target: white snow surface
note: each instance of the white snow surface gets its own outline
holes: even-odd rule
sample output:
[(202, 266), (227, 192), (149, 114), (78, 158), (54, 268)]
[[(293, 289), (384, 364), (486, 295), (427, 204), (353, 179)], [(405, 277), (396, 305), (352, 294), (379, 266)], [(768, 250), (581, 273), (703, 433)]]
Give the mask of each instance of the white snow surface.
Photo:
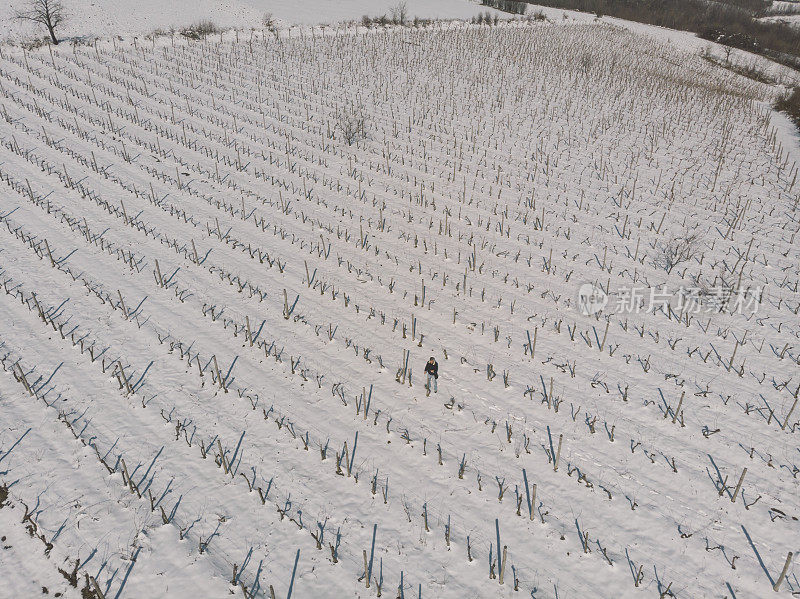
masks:
[[(54, 569), (79, 562), (79, 580), (93, 579), (106, 597), (270, 597), (347, 597), (397, 596), (410, 597), (778, 597), (800, 592), (800, 567), (786, 555), (800, 551), (800, 222), (797, 130), (768, 107), (777, 89), (736, 75), (703, 59), (683, 41), (584, 17), (490, 27), (447, 23), (424, 28), (305, 30), (281, 36), (245, 31), (197, 41), (116, 39), (50, 48), (0, 47), (0, 484), (9, 493), (0, 521), (14, 543), (0, 554), (0, 597), (37, 596), (40, 585), (77, 593)], [(703, 304), (680, 303), (675, 294), (646, 310), (625, 301), (634, 287), (645, 305), (664, 288), (701, 294)], [(591, 316), (578, 309), (578, 290), (587, 283), (608, 292), (610, 303)], [(22, 505), (53, 549), (20, 567), (44, 543), (20, 526)], [(431, 354), (439, 361), (439, 393), (426, 394), (422, 367)], [(689, 251), (671, 268), (667, 256), (684, 239)]]
[[(308, 2), (289, 0), (171, 0), (166, 2), (154, 0), (61, 0), (69, 17), (60, 32), (66, 37), (80, 36), (137, 35), (146, 34), (158, 29), (180, 28), (208, 18), (221, 27), (261, 28), (264, 15), (268, 13), (284, 25), (308, 25), (358, 20), (364, 15), (377, 16), (384, 14), (391, 16), (391, 10), (400, 0), (315, 0)], [(469, 0), (406, 0), (408, 16), (430, 19), (468, 19), (479, 13), (504, 14)], [(27, 0), (0, 0), (0, 39), (15, 39), (21, 36), (44, 35), (45, 29), (15, 19), (14, 14), (28, 5)]]

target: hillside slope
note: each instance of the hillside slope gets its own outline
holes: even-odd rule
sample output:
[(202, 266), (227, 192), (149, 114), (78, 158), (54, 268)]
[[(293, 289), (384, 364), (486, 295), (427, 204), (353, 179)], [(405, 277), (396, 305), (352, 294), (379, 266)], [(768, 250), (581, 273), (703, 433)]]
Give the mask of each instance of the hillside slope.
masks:
[[(797, 145), (769, 107), (775, 88), (734, 74), (681, 47), (607, 23), (560, 21), (486, 26), (446, 23), (420, 29), (309, 31), (291, 37), (231, 32), (199, 41), (117, 39), (31, 50), (3, 45), (0, 74), (0, 484), (33, 509), (36, 523), (110, 597), (270, 597), (361, 597), (640, 597), (789, 596), (800, 591), (796, 561), (800, 531), (800, 213)], [(437, 390), (426, 390), (423, 368), (430, 355), (440, 363)]]

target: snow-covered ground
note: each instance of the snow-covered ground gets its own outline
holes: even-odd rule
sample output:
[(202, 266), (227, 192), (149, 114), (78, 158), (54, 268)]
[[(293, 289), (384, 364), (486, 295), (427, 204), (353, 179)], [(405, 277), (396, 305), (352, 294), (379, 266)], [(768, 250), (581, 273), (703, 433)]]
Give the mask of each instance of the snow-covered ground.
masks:
[(762, 17), (763, 21), (775, 21), (782, 22), (796, 26), (800, 26), (800, 2), (794, 1), (773, 1), (768, 16)]
[[(37, 536), (34, 526), (28, 521), (22, 521), (27, 515), (24, 506), (16, 503), (13, 499), (0, 501), (0, 578), (3, 582), (3, 597), (34, 597), (47, 595), (75, 599), (79, 597), (78, 584), (85, 585), (85, 579), (78, 581), (74, 560), (70, 563), (67, 558), (62, 560), (51, 555), (52, 548), (48, 551), (48, 544)], [(5, 495), (5, 491), (0, 487), (0, 499)], [(75, 573), (73, 586), (68, 579)], [(64, 573), (59, 573), (59, 567)]]
[[(375, 16), (390, 15), (393, 7), (397, 6), (400, 0), (314, 0), (306, 3), (293, 0), (171, 0), (167, 2), (156, 0), (61, 0), (69, 17), (61, 32), (65, 37), (82, 36), (136, 35), (147, 34), (158, 29), (167, 30), (171, 27), (180, 28), (204, 19), (210, 19), (220, 27), (261, 28), (264, 16), (267, 12), (285, 25), (298, 24), (305, 25), (360, 20), (363, 15)], [(405, 0), (408, 16), (430, 19), (468, 19), (480, 13), (503, 14), (468, 0)], [(22, 36), (45, 35), (45, 30), (15, 19), (14, 14), (28, 5), (27, 0), (0, 0), (0, 39), (15, 39)]]
[(553, 23), (568, 20), (580, 23), (599, 23), (608, 24), (675, 46), (679, 52), (691, 52), (708, 55), (720, 62), (730, 60), (733, 65), (741, 67), (755, 66), (760, 71), (769, 75), (779, 83), (786, 87), (800, 83), (800, 72), (761, 56), (708, 41), (691, 32), (665, 28), (606, 16), (597, 19), (593, 14), (575, 11), (568, 11), (539, 5), (531, 4), (526, 11), (528, 15), (540, 13)]
[(800, 14), (783, 14), (779, 15), (775, 15), (763, 17), (760, 20), (766, 21), (781, 22), (787, 23), (793, 26), (800, 26)]
[(774, 0), (771, 5), (770, 12), (778, 14), (785, 14), (800, 13), (800, 2), (793, 0), (789, 1), (785, 0)]
[[(240, 30), (200, 41), (115, 39), (31, 50), (3, 45), (0, 72), (0, 484), (9, 494), (0, 522), (14, 542), (0, 553), (1, 593), (31, 597), (40, 586), (78, 593), (57, 570), (78, 566), (78, 586), (106, 597), (271, 597), (373, 597), (734, 597), (787, 596), (800, 592), (800, 570), (786, 555), (800, 550), (800, 405), (800, 220), (797, 131), (768, 105), (777, 91), (703, 60), (686, 35), (560, 14), (549, 22), (474, 27), (451, 23), (421, 29), (298, 31), (292, 36)], [(438, 393), (425, 393), (423, 367), (430, 355), (439, 361)], [(26, 505), (41, 537), (30, 537), (16, 516)], [(49, 543), (49, 555), (20, 567), (25, 555)]]

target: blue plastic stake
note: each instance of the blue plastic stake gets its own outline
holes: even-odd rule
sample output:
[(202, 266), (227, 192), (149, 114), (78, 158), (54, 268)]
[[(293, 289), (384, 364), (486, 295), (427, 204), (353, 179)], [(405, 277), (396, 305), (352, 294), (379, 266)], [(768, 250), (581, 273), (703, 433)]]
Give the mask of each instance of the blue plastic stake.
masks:
[(348, 465), (348, 476), (350, 476), (355, 456), (357, 444), (358, 434), (358, 430), (357, 432), (356, 430), (354, 443), (350, 461)]
[(291, 599), (294, 581), (300, 553), (300, 549), (298, 549), (297, 552), (291, 579), (289, 588), (287, 596), (287, 599)]
[(367, 577), (368, 583), (371, 579), (371, 572), (373, 563), (374, 551), (376, 535), (377, 528), (377, 524), (374, 524), (373, 531), (372, 539), (372, 543), (369, 562), (368, 566)]
[(524, 480), (527, 504), (531, 518), (532, 520), (533, 508), (531, 501), (528, 481), (525, 469), (523, 467), (523, 476)]
[(499, 519), (496, 519), (496, 523), (497, 545), (497, 552), (498, 572), (498, 574), (501, 566), (500, 559), (500, 549), (501, 545), (500, 542), (499, 523)]

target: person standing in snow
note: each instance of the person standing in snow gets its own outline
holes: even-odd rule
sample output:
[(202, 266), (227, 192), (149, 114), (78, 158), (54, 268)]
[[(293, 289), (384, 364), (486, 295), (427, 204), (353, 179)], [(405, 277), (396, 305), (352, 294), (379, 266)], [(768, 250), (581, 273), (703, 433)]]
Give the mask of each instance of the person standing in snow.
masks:
[(435, 393), (438, 393), (438, 364), (433, 356), (429, 360), (426, 364), (425, 371), (427, 378), (426, 388), (429, 395), (431, 389), (431, 382), (433, 379), (433, 389)]

